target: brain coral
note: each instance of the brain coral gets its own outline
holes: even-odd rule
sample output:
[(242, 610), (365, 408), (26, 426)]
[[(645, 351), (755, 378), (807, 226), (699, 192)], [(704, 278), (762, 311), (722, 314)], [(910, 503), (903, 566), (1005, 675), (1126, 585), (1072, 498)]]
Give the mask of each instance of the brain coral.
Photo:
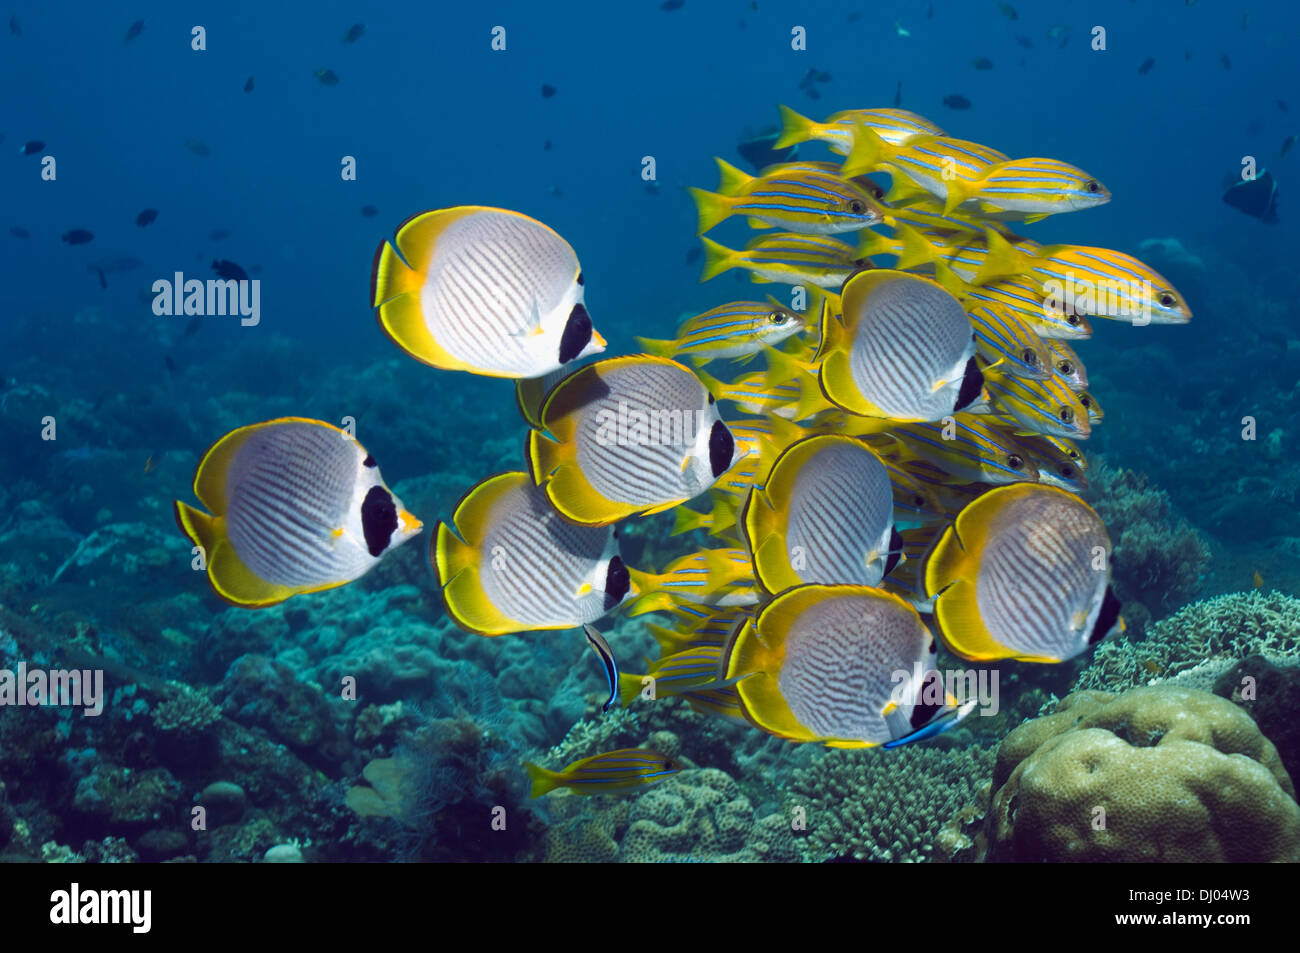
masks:
[(999, 750), (993, 778), (994, 793), (988, 821), (989, 860), (1012, 861), (1227, 862), (1300, 860), (1300, 813), (1290, 781), (1272, 744), (1260, 734), (1251, 718), (1232, 703), (1205, 692), (1163, 685), (1135, 688), (1117, 697), (1097, 692), (1076, 693), (1063, 700), (1053, 714), (1027, 722), (1008, 736)]
[(943, 824), (960, 808), (975, 799), (976, 790), (988, 779), (993, 753), (978, 746), (961, 749), (910, 747), (893, 750), (831, 750), (809, 768), (796, 770), (788, 807), (806, 809), (807, 835), (799, 840), (799, 848), (805, 860), (816, 862), (843, 856), (859, 860), (920, 862), (930, 859), (933, 840)]

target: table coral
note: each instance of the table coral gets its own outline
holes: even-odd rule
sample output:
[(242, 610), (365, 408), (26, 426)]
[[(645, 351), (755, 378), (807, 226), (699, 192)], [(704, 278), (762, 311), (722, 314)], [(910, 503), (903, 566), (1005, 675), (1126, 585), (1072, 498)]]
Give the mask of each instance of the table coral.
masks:
[(1094, 692), (1066, 698), (1054, 714), (1026, 723), (1008, 736), (998, 754), (988, 828), (991, 860), (1078, 862), (1244, 862), (1300, 860), (1300, 812), (1290, 780), (1274, 748), (1245, 713), (1230, 702), (1205, 692), (1164, 685), (1132, 689), (1116, 697)]
[(929, 860), (935, 835), (954, 813), (975, 798), (976, 789), (989, 777), (993, 752), (976, 745), (964, 749), (906, 748), (899, 749), (831, 750), (816, 764), (794, 772), (793, 792), (787, 806), (805, 808), (808, 833), (798, 841), (803, 859), (814, 862), (840, 857), (859, 860), (919, 862)]

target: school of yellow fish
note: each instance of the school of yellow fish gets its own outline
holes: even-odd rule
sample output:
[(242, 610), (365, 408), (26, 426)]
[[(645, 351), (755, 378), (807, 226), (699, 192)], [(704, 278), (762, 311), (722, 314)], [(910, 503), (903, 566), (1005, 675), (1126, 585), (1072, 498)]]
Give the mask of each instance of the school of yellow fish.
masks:
[[(1101, 519), (1077, 494), (1088, 485), (1080, 444), (1104, 418), (1072, 342), (1090, 337), (1096, 317), (1139, 325), (1187, 323), (1191, 311), (1168, 281), (1136, 258), (1105, 248), (1034, 243), (1011, 226), (1109, 202), (1111, 193), (1089, 173), (1054, 158), (1012, 158), (985, 145), (949, 137), (926, 118), (895, 108), (848, 110), (816, 123), (784, 107), (778, 148), (821, 141), (839, 161), (791, 161), (749, 175), (721, 160), (717, 190), (693, 189), (700, 236), (731, 217), (746, 219), (755, 236), (737, 251), (704, 236), (704, 281), (736, 267), (787, 295), (724, 303), (684, 322), (674, 339), (639, 339), (647, 353), (609, 358), (584, 303), (585, 277), (574, 249), (548, 226), (516, 211), (470, 205), (421, 213), (406, 220), (375, 254), (371, 290), (381, 329), (407, 354), (435, 368), (515, 379), (518, 408), (530, 427), (518, 468), (477, 483), (433, 533), (430, 554), (449, 617), (465, 630), (485, 635), (583, 628), (608, 677), (610, 707), (680, 695), (696, 710), (740, 720), (784, 739), (843, 747), (894, 746), (935, 736), (963, 719), (975, 704), (934, 690), (937, 639), (962, 660), (1052, 663), (1073, 658), (1124, 625), (1110, 581), (1110, 541)], [(283, 417), (224, 435), (201, 459), (193, 490), (208, 513), (177, 501), (177, 523), (203, 556), (212, 588), (227, 601), (254, 609), (356, 580), (423, 527), (384, 484), (374, 460), (349, 433), (321, 421)], [(528, 764), (535, 797), (559, 786), (585, 795), (633, 790), (679, 771), (677, 762), (647, 749), (619, 749), (552, 771)], [(656, 572), (625, 565), (618, 547), (619, 522), (673, 510), (675, 534), (703, 530), (711, 542)], [(642, 673), (625, 672), (595, 623), (614, 612), (653, 613), (660, 656)]]

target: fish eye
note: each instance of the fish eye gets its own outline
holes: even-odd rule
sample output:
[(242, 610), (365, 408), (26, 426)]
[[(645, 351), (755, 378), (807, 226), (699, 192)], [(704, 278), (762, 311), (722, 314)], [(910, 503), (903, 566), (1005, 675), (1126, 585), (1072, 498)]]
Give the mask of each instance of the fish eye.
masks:
[(1057, 363), (1057, 370), (1063, 375), (1068, 376), (1074, 374), (1074, 368), (1072, 362), (1067, 359), (1063, 359)]
[(1091, 407), (1092, 403), (1091, 398), (1086, 394), (1080, 394), (1079, 399), (1080, 403), (1086, 408)]
[(1161, 305), (1167, 307), (1173, 307), (1176, 303), (1176, 298), (1167, 292), (1161, 295), (1160, 300)]
[(1023, 467), (1024, 461), (1022, 457), (1014, 453), (1007, 456), (1007, 462), (1011, 469), (1019, 470)]
[(778, 310), (774, 310), (769, 316), (770, 321), (774, 324), (779, 325), (785, 324), (789, 317), (785, 312)]
[(1094, 180), (1089, 180), (1085, 187), (1088, 192), (1093, 193), (1097, 193), (1099, 190), (1099, 184)]
[(1075, 327), (1079, 326), (1081, 322), (1079, 316), (1075, 314), (1069, 314), (1066, 318), (1068, 324)]
[(1031, 367), (1037, 367), (1037, 355), (1032, 349), (1026, 348), (1022, 355), (1023, 362)]
[(1074, 421), (1074, 414), (1072, 408), (1068, 407), (1064, 407), (1060, 409), (1059, 417), (1064, 423), (1069, 424)]
[(866, 210), (865, 204), (859, 200), (854, 199), (849, 202), (849, 210), (854, 214), (863, 214)]
[(673, 770), (673, 762), (670, 760), (665, 760), (663, 763), (663, 768), (666, 770)]
[(1069, 479), (1075, 477), (1075, 469), (1067, 465), (1063, 465), (1060, 469), (1059, 472), (1062, 477)]

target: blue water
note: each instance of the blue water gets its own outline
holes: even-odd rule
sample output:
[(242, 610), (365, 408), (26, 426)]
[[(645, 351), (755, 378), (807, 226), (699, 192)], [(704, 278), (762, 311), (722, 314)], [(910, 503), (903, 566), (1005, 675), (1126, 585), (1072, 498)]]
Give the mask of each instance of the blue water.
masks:
[[(3, 263), (0, 386), (29, 417), (7, 419), (0, 535), (20, 521), (20, 503), (35, 501), (77, 540), (112, 518), (176, 537), (168, 502), (187, 493), (197, 456), (228, 427), (290, 413), (332, 420), (355, 414), (390, 483), (420, 479), (428, 530), (474, 480), (513, 465), (524, 435), (508, 384), (426, 369), (399, 353), (377, 328), (368, 296), (373, 252), (405, 218), (426, 210), (469, 203), (515, 209), (548, 223), (571, 243), (583, 265), (587, 306), (612, 355), (635, 350), (634, 336), (670, 337), (680, 315), (752, 294), (738, 271), (699, 285), (691, 185), (713, 187), (716, 155), (739, 165), (737, 142), (776, 126), (780, 102), (816, 119), (851, 108), (898, 104), (1012, 156), (1052, 156), (1089, 170), (1113, 192), (1109, 205), (1024, 227), (1030, 238), (1137, 251), (1144, 240), (1175, 238), (1206, 267), (1154, 259), (1196, 312), (1190, 326), (1136, 329), (1096, 319), (1096, 337), (1078, 346), (1109, 417), (1086, 449), (1149, 476), (1214, 551), (1195, 586), (1175, 597), (1138, 592), (1157, 619), (1194, 597), (1249, 588), (1256, 569), (1270, 588), (1295, 591), (1300, 459), (1289, 443), (1297, 367), (1294, 316), (1300, 148), (1280, 158), (1281, 144), (1300, 129), (1294, 50), (1300, 39), (1300, 7), (1284, 2), (1018, 2), (1014, 21), (991, 2), (846, 3), (841, 0), (691, 0), (669, 12), (657, 2), (308, 4), (138, 2), (130, 4), (14, 3), (19, 35), (0, 25), (0, 259)], [(39, 566), (7, 553), (5, 608), (35, 627), (23, 651), (47, 651), (67, 633), (40, 606), (70, 607), (102, 640), (82, 645), (138, 669), (216, 690), (233, 656), (222, 651), (193, 663), (122, 618), (142, 595), (105, 567), (56, 585), (52, 575), (72, 546), (52, 543)], [(545, 642), (536, 694), (520, 702), (482, 648), (454, 642), (460, 687), (488, 668), (514, 710), (509, 746), (451, 772), (470, 791), (488, 770), (556, 744), (601, 680), (579, 640)], [(156, 279), (211, 278), (213, 259), (233, 260), (261, 281), (261, 324), (208, 316), (192, 340), (178, 340), (188, 318), (154, 315), (149, 290)], [(178, 572), (150, 594), (172, 604), (165, 626), (197, 639), (227, 613), (196, 576)], [(1249, 155), (1278, 178), (1281, 221), (1269, 225), (1225, 205), (1221, 193)], [(413, 584), (422, 592), (421, 624), (442, 626), (424, 536), (371, 589)], [(337, 802), (370, 758), (419, 747), (412, 734), (330, 758), (327, 775)], [(367, 841), (364, 858), (457, 857), (455, 844), (411, 846), (410, 833)], [(46, 825), (71, 792), (52, 772), (23, 780)], [(444, 717), (459, 689), (429, 683), (405, 697), (425, 718)], [(729, 767), (756, 803), (776, 797), (751, 761)], [(1260, 437), (1282, 430), (1271, 456), (1239, 439), (1242, 415), (1257, 417)], [(141, 833), (79, 818), (69, 828), (93, 840)], [(41, 414), (61, 417), (58, 451), (35, 443)], [(140, 268), (98, 276), (88, 264), (119, 255), (141, 259)], [(677, 551), (658, 532), (625, 543), (657, 558)], [(34, 138), (56, 162), (57, 178), (43, 181), (41, 157), (18, 154)], [(230, 774), (177, 771), (187, 792)], [(749, 231), (733, 221), (712, 237), (739, 248)], [(87, 728), (58, 758), (105, 744)], [(810, 69), (831, 73), (813, 100), (800, 83)], [(543, 835), (532, 832), (519, 859), (539, 859)], [(306, 832), (267, 804), (283, 836)], [(94, 233), (88, 245), (60, 241), (73, 228)], [(505, 27), (506, 51), (492, 50), (493, 27)], [(806, 29), (807, 49), (790, 48), (794, 27)], [(340, 39), (354, 22), (366, 25), (355, 44)], [(206, 50), (191, 49), (193, 27), (204, 27)], [(160, 211), (148, 228), (134, 224), (144, 208)], [(965, 111), (943, 105), (952, 93), (971, 100)], [(340, 176), (345, 156), (355, 159), (355, 181)], [(1038, 687), (1064, 695), (1068, 677)], [(273, 651), (251, 637), (238, 651)], [(655, 182), (642, 178), (645, 158), (653, 157)], [(800, 157), (830, 158), (815, 142)], [(134, 19), (144, 32), (122, 41)]]

